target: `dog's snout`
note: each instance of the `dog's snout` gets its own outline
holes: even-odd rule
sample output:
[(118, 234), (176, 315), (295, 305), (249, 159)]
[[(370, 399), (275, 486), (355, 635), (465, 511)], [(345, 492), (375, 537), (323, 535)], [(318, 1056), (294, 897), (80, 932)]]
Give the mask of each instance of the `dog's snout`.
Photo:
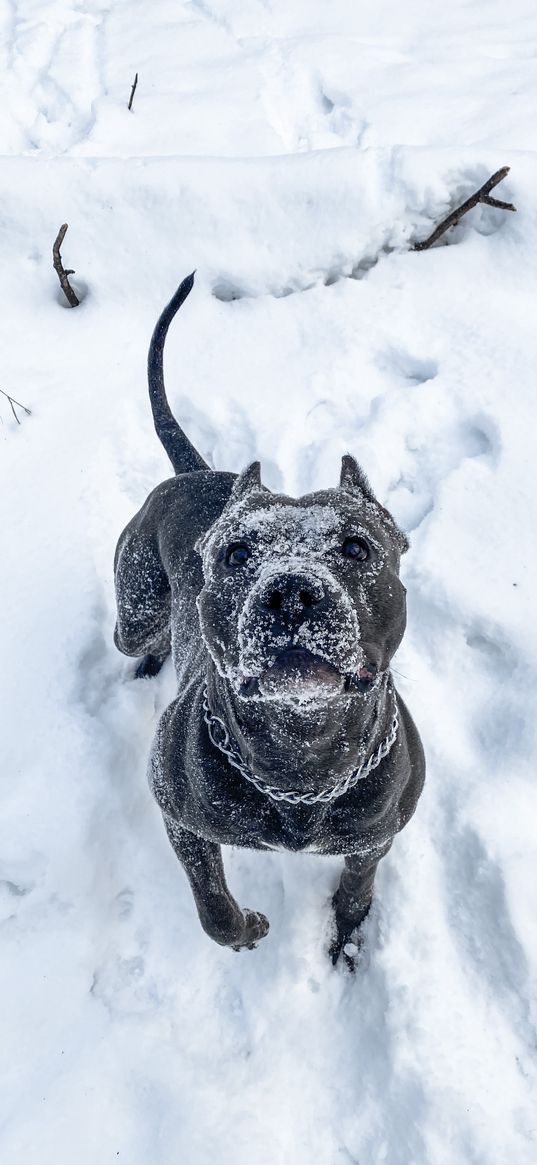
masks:
[(262, 606), (270, 610), (279, 612), (285, 616), (300, 616), (304, 611), (316, 606), (324, 599), (324, 589), (321, 583), (317, 580), (294, 575), (283, 575), (272, 579), (262, 592), (261, 599)]

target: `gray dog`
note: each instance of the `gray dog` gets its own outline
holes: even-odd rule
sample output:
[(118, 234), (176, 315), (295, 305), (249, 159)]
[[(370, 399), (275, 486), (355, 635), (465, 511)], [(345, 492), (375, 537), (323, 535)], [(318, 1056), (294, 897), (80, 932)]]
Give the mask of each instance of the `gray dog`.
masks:
[(171, 650), (177, 674), (178, 695), (161, 717), (151, 757), (151, 784), (172, 845), (188, 876), (203, 929), (213, 940), (236, 950), (253, 947), (269, 930), (264, 914), (239, 907), (226, 885), (220, 845), (344, 855), (345, 865), (334, 899), (335, 927), (330, 953), (335, 964), (341, 952), (352, 967), (350, 943), (370, 907), (376, 866), (414, 811), (424, 780), (424, 756), (417, 730), (393, 683), (389, 665), (405, 629), (405, 590), (397, 574), (407, 539), (373, 494), (365, 475), (351, 456), (343, 457), (340, 485), (296, 499), (271, 493), (261, 482), (258, 461), (239, 475), (211, 471), (172, 417), (164, 390), (163, 352), (168, 326), (193, 287), (193, 275), (185, 279), (159, 320), (150, 345), (148, 366), (150, 397), (156, 431), (177, 474), (157, 487), (120, 537), (115, 563), (118, 616), (114, 642), (126, 656), (143, 656), (137, 675), (155, 675)]

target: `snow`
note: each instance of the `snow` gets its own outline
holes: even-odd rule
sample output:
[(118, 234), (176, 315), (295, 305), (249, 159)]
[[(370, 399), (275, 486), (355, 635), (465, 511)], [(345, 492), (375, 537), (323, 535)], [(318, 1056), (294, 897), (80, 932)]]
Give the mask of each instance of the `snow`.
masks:
[[(18, 423), (0, 395), (3, 548), (1, 927), (0, 1156), (5, 1165), (208, 1162), (312, 1165), (531, 1165), (537, 1152), (535, 853), (536, 849), (534, 548), (534, 342), (537, 287), (537, 161), (535, 151), (537, 12), (529, 0), (408, 4), (265, 0), (115, 0), (10, 0), (0, 16), (0, 193), (3, 360), (0, 387), (33, 410)], [(170, 468), (152, 430), (145, 380), (146, 349), (156, 317), (183, 276), (197, 267), (196, 285), (170, 332), (166, 353), (168, 391), (174, 410), (205, 458), (220, 469), (238, 470), (259, 456), (266, 485), (297, 495), (337, 483), (341, 453), (352, 451), (413, 544), (403, 563), (410, 624), (396, 663), (396, 681), (422, 732), (429, 776), (416, 814), (379, 867), (362, 964), (354, 979), (328, 962), (330, 906), (341, 863), (313, 855), (226, 853), (230, 884), (241, 905), (266, 912), (272, 928), (257, 950), (238, 955), (211, 944), (198, 925), (191, 896), (146, 785), (146, 762), (157, 719), (175, 692), (171, 669), (143, 683), (113, 647), (112, 555), (119, 531)], [(453, 206), (505, 163), (512, 172), (495, 193), (516, 203), (516, 215), (480, 206), (434, 251), (408, 251)], [(62, 251), (84, 302), (65, 311), (50, 257), (60, 223), (70, 224)], [(132, 113), (126, 107), (135, 71), (140, 75)]]

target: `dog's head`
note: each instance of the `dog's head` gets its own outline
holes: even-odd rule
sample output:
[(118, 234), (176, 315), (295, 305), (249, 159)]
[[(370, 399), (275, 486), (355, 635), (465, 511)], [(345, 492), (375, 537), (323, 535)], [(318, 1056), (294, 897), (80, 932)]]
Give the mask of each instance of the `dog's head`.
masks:
[(196, 546), (202, 557), (205, 582), (198, 599), (201, 632), (220, 675), (228, 681), (236, 695), (246, 699), (280, 700), (308, 704), (354, 692), (358, 697), (378, 683), (402, 637), (406, 621), (405, 590), (398, 576), (400, 556), (409, 545), (389, 513), (376, 500), (365, 476), (352, 457), (343, 457), (340, 487), (315, 493), (297, 499), (273, 494), (261, 485), (259, 462), (253, 463), (236, 481), (226, 508)]

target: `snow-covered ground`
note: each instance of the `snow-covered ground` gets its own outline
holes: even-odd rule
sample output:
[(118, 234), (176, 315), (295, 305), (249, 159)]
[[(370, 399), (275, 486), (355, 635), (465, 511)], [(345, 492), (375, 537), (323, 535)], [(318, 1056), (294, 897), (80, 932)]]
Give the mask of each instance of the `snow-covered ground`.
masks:
[[(0, 395), (2, 534), (2, 715), (0, 1157), (3, 1165), (251, 1165), (529, 1165), (537, 1160), (537, 973), (535, 717), (535, 316), (537, 297), (537, 10), (531, 0), (454, 0), (450, 5), (342, 0), (115, 0), (6, 0), (0, 16), (0, 179), (2, 364), (0, 386), (33, 411), (19, 426)], [(354, 452), (413, 543), (404, 563), (410, 626), (396, 663), (398, 683), (423, 733), (429, 777), (415, 817), (380, 865), (362, 964), (354, 978), (327, 961), (331, 899), (341, 863), (309, 855), (227, 853), (230, 882), (240, 902), (267, 913), (272, 930), (256, 951), (235, 955), (207, 940), (145, 781), (146, 760), (157, 717), (174, 692), (171, 668), (143, 683), (113, 647), (112, 557), (117, 535), (152, 487), (171, 471), (152, 429), (145, 385), (145, 353), (155, 318), (181, 278), (195, 266), (198, 280), (169, 337), (166, 378), (173, 407), (201, 451), (218, 468), (237, 470), (259, 455), (267, 484), (296, 493), (337, 483), (340, 454)], [(503, 163), (513, 167), (497, 196), (515, 201), (517, 215), (482, 207), (472, 212), (439, 248), (415, 254), (408, 247)], [(62, 253), (85, 297), (76, 312), (64, 309), (51, 262), (51, 244), (62, 221), (70, 223)], [(136, 70), (140, 78), (131, 114), (125, 109)]]

